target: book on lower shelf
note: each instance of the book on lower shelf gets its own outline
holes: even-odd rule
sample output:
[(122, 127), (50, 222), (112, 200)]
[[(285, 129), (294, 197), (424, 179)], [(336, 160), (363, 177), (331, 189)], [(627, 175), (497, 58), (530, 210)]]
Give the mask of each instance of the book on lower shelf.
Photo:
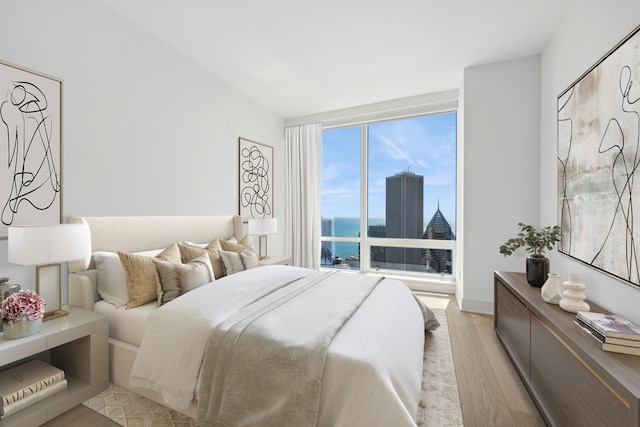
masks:
[(63, 371), (38, 359), (34, 359), (0, 372), (0, 409), (6, 408), (10, 405), (14, 404), (35, 394), (43, 391), (52, 386), (65, 380), (65, 375)]
[(578, 311), (575, 317), (582, 321), (590, 327), (594, 329), (607, 338), (615, 338), (640, 341), (640, 327), (634, 324), (621, 316), (612, 314)]
[[(612, 352), (640, 356), (640, 347), (633, 345), (627, 345), (617, 344), (605, 341), (606, 337), (601, 334), (580, 319), (576, 317), (573, 323), (583, 335), (590, 339), (600, 350)], [(622, 341), (626, 341), (630, 343), (637, 343), (636, 341), (628, 340), (619, 340)]]
[(32, 405), (50, 396), (67, 388), (67, 380), (63, 379), (41, 390), (11, 404), (3, 406), (0, 410), (0, 420)]

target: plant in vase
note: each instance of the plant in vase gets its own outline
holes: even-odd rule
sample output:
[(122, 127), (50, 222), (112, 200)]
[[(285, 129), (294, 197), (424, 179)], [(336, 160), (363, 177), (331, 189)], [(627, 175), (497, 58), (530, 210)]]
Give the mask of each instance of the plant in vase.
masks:
[(10, 295), (3, 301), (2, 306), (3, 339), (12, 339), (24, 337), (36, 333), (40, 331), (45, 311), (45, 302), (43, 298), (38, 296), (36, 292), (27, 289), (19, 291)]
[(528, 283), (533, 286), (537, 287), (541, 287), (547, 279), (549, 271), (549, 261), (545, 254), (545, 250), (552, 250), (555, 243), (561, 240), (561, 230), (559, 226), (550, 226), (544, 227), (538, 230), (533, 226), (519, 223), (520, 231), (517, 236), (506, 241), (499, 249), (500, 253), (505, 256), (512, 255), (515, 251), (521, 247), (525, 247), (529, 255), (526, 261), (526, 274)]

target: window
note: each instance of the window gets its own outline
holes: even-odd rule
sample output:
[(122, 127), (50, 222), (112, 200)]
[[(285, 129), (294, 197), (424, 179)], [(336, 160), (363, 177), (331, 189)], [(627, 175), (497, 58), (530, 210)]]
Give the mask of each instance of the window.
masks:
[(371, 271), (389, 270), (407, 273), (448, 275), (454, 273), (455, 243), (456, 152), (456, 111), (345, 127), (325, 128), (322, 135), (322, 193), (321, 197), (322, 237), (321, 265), (326, 268), (338, 268)]

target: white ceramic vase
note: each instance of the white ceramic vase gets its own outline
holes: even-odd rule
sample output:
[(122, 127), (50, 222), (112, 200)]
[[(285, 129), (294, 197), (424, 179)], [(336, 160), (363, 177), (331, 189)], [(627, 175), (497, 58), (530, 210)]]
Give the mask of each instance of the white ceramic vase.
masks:
[(564, 289), (562, 283), (561, 279), (559, 274), (552, 273), (548, 273), (548, 278), (544, 284), (541, 289), (541, 295), (543, 300), (548, 303), (557, 305), (562, 298), (563, 297), (562, 293)]
[(564, 310), (572, 313), (576, 313), (579, 311), (590, 311), (590, 306), (585, 301), (586, 297), (583, 292), (587, 288), (581, 281), (579, 275), (568, 274), (568, 280), (563, 283), (564, 287), (564, 291), (562, 293), (563, 297), (559, 302), (559, 306)]
[(32, 321), (25, 317), (24, 316), (22, 320), (16, 321), (10, 324), (8, 323), (4, 324), (3, 333), (3, 337), (5, 340), (16, 339), (26, 337), (37, 333), (41, 331), (42, 323), (42, 318), (39, 318)]

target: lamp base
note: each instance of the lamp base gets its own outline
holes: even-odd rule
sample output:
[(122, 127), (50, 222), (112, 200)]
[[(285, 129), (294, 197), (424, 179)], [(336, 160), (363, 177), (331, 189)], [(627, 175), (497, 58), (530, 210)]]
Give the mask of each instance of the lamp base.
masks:
[(44, 313), (43, 321), (46, 321), (65, 316), (69, 314), (69, 312), (65, 310), (61, 309), (51, 311), (47, 312)]

